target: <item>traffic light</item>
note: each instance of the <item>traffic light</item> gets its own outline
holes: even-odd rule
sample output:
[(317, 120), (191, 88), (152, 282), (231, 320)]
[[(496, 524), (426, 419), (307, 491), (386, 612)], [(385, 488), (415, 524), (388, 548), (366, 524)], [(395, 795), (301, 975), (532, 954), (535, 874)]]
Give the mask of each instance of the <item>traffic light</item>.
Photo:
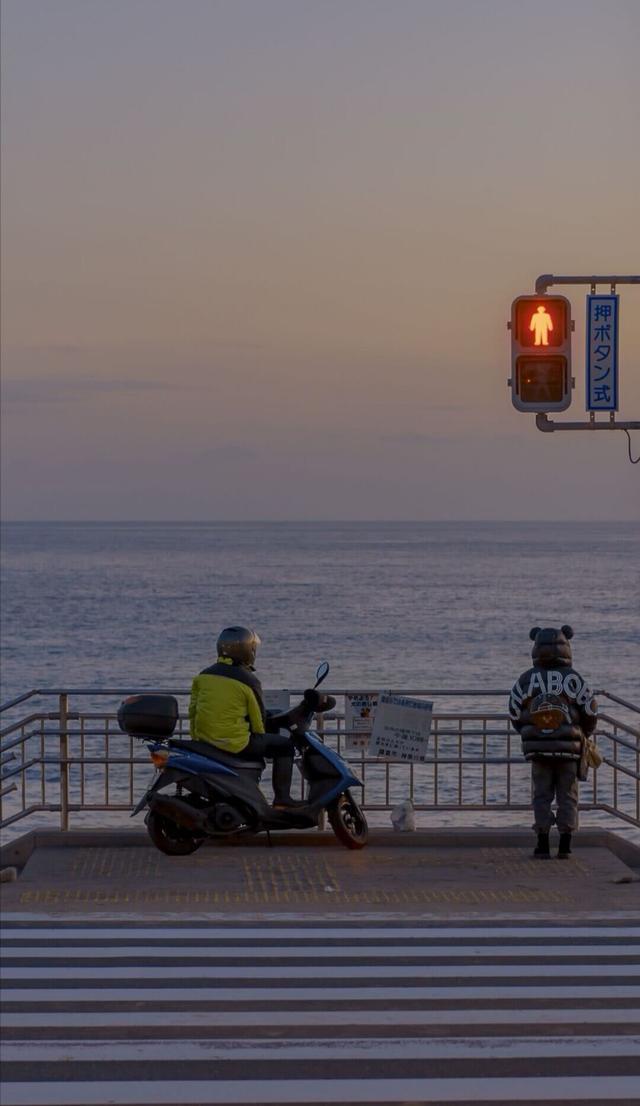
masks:
[(513, 300), (511, 311), (511, 353), (512, 373), (510, 381), (513, 406), (520, 411), (543, 412), (564, 410), (570, 406), (572, 385), (571, 370), (571, 304), (564, 296), (524, 295)]

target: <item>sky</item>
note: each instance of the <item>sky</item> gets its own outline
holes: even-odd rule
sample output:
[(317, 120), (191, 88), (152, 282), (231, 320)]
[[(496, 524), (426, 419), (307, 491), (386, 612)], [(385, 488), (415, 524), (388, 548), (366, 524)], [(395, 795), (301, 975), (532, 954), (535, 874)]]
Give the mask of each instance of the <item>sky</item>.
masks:
[[(640, 466), (630, 466), (624, 434), (539, 433), (532, 415), (513, 410), (508, 389), (510, 350), (506, 324), (513, 297), (533, 291), (536, 275), (640, 272), (640, 4), (633, 0), (229, 0), (4, 0), (2, 8), (2, 260), (3, 512), (5, 519), (640, 519)], [(621, 288), (621, 418), (640, 419), (640, 288)], [(584, 288), (567, 288), (576, 324), (573, 347), (574, 402), (558, 419), (584, 420)]]

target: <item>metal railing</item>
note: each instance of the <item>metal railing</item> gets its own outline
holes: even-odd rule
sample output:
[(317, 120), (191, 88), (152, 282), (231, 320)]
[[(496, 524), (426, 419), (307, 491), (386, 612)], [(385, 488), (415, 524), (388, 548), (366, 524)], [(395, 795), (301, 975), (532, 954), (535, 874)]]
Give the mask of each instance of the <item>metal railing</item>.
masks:
[[(0, 714), (14, 714), (25, 704), (41, 698), (54, 698), (56, 710), (38, 710), (12, 720), (0, 733), (0, 827), (5, 828), (40, 814), (59, 814), (59, 827), (68, 830), (73, 815), (95, 812), (130, 812), (148, 783), (152, 767), (144, 744), (119, 731), (114, 698), (144, 692), (172, 694), (186, 702), (189, 693), (184, 689), (34, 689), (0, 707)], [(506, 702), (507, 690), (416, 690), (397, 692), (441, 702), (443, 710), (434, 710), (427, 762), (419, 764), (369, 758), (366, 748), (354, 747), (363, 736), (345, 729), (344, 691), (332, 691), (338, 702), (334, 713), (317, 718), (318, 733), (350, 762), (364, 783), (363, 804), (366, 811), (386, 811), (409, 797), (418, 811), (527, 811), (531, 804), (530, 770), (521, 755), (519, 735), (513, 730), (508, 715), (495, 707), (477, 711), (460, 709), (461, 700)], [(640, 729), (628, 720), (600, 711), (596, 737), (604, 761), (581, 788), (580, 810), (603, 812), (640, 828)], [(623, 708), (626, 714), (640, 714), (639, 707), (604, 690), (597, 697)], [(186, 736), (186, 711), (182, 711), (175, 736)], [(85, 709), (72, 708), (72, 700), (86, 702)]]

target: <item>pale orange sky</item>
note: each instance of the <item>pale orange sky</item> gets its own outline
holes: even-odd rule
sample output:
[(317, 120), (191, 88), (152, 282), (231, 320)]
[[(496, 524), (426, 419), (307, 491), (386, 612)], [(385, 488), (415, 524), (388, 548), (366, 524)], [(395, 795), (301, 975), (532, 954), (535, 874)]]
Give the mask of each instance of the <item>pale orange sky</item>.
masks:
[[(514, 412), (508, 394), (509, 346), (505, 326), (512, 297), (530, 291), (539, 272), (639, 272), (640, 5), (635, 1), (440, 0), (5, 0), (3, 7), (3, 253), (4, 515), (8, 518), (639, 518), (639, 469), (629, 465), (624, 435), (539, 434), (531, 416)], [(621, 417), (640, 419), (640, 289), (621, 289)], [(560, 288), (573, 302), (575, 397), (566, 418), (584, 419), (584, 289)]]

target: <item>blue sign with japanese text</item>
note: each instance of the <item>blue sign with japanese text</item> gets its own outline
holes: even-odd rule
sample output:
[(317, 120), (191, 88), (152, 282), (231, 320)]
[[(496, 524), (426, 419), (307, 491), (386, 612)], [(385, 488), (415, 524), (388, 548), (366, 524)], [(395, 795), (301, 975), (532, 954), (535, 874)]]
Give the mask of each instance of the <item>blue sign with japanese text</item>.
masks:
[(586, 366), (586, 411), (618, 411), (618, 296), (613, 294), (607, 295), (587, 295)]

